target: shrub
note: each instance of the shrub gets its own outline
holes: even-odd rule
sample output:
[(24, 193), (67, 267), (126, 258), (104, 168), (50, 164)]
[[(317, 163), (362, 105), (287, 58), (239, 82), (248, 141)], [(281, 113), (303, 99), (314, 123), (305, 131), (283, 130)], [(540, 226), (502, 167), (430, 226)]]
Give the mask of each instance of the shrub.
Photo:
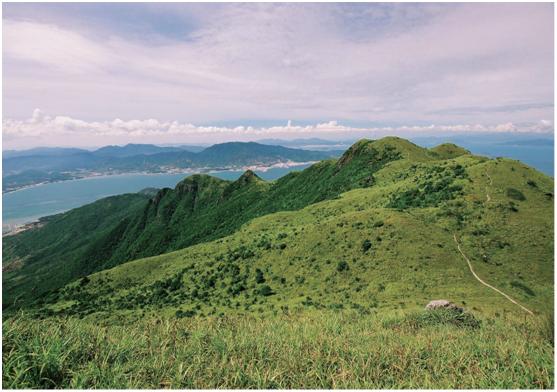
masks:
[(179, 318), (192, 317), (196, 315), (196, 311), (194, 310), (186, 310), (188, 311), (177, 310), (175, 314), (176, 317)]
[(243, 285), (244, 284), (238, 283), (228, 288), (228, 293), (234, 296), (235, 296), (239, 294), (247, 288)]
[(265, 296), (269, 296), (275, 294), (271, 287), (267, 285), (264, 285), (260, 287), (258, 291), (259, 295)]
[(256, 278), (255, 276), (256, 283), (261, 284), (259, 283), (264, 283), (265, 281), (264, 275), (262, 271), (258, 268), (256, 270)]
[(506, 193), (509, 198), (519, 201), (523, 201), (527, 199), (526, 198), (523, 193), (518, 190), (514, 188), (507, 188), (507, 189)]
[(472, 234), (476, 236), (481, 236), (489, 234), (490, 230), (489, 229), (486, 225), (478, 225), (472, 230)]
[(527, 183), (530, 186), (534, 188), (537, 188), (537, 184), (536, 182), (532, 180), (528, 180)]
[(349, 266), (347, 262), (345, 261), (340, 261), (337, 265), (336, 270), (339, 272), (345, 271), (349, 269)]
[(458, 164), (452, 168), (454, 176), (458, 178), (466, 178), (467, 176), (467, 174), (464, 168), (464, 167), (459, 164)]
[(363, 253), (366, 253), (372, 246), (371, 241), (368, 239), (367, 239), (363, 241), (362, 245), (362, 249)]
[(396, 194), (392, 195), (390, 200), (386, 207), (401, 210), (409, 208), (419, 208), (437, 206), (440, 202), (454, 199), (456, 195), (460, 194), (462, 190), (462, 186), (453, 184), (454, 177), (450, 176), (444, 176), (436, 180), (429, 180), (421, 183), (415, 188)]
[(511, 287), (518, 288), (520, 289), (528, 295), (530, 296), (534, 296), (536, 295), (534, 291), (529, 287), (523, 283), (515, 280), (510, 283)]

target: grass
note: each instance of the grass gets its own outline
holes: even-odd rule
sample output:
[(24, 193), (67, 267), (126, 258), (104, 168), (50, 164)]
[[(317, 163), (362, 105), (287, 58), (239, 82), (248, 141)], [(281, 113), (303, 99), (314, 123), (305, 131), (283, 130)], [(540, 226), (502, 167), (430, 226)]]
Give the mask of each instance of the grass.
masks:
[(362, 315), (353, 311), (316, 311), (285, 314), (262, 318), (255, 316), (200, 317), (176, 319), (150, 318), (124, 325), (98, 324), (72, 318), (35, 321), (20, 315), (3, 323), (3, 388), (371, 388), (554, 388), (553, 360), (554, 350), (544, 331), (542, 320), (538, 318), (523, 321), (514, 319), (482, 320), (481, 327), (465, 328), (431, 320), (417, 328), (396, 328), (392, 326), (423, 315)]
[(430, 326), (439, 325), (450, 325), (462, 328), (470, 328), (475, 329), (481, 327), (481, 321), (476, 318), (472, 313), (464, 312), (454, 309), (438, 309), (438, 310), (423, 312), (416, 312), (408, 314), (407, 316), (400, 320), (391, 321), (384, 325), (389, 325), (395, 328), (407, 328), (417, 330)]

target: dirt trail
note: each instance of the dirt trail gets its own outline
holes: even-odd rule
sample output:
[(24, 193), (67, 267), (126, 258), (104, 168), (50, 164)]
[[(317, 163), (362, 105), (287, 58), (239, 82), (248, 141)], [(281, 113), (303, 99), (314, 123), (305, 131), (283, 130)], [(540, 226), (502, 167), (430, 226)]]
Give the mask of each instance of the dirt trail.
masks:
[(535, 313), (528, 309), (500, 290), (482, 280), (475, 272), (469, 259), (462, 250), (459, 243), (455, 233), (453, 237), (458, 249), (462, 256), (466, 261), (471, 272), (476, 279), (482, 284), (495, 291), (503, 296), (513, 303), (521, 308), (525, 311), (532, 315)]
[[(491, 197), (488, 192), (488, 187), (487, 184), (485, 188), (486, 192), (486, 202), (490, 202), (491, 201)], [(493, 181), (491, 177), (487, 171), (486, 170), (486, 174), (489, 180), (489, 186), (491, 186), (493, 185)]]
[[(473, 269), (472, 264), (470, 260), (462, 250), (459, 242), (457, 238), (456, 233), (453, 233), (453, 237), (459, 251), (462, 256), (466, 261), (471, 272), (477, 281), (500, 294), (513, 303), (531, 315), (535, 315), (532, 311), (520, 304), (508, 295), (495, 287), (487, 283), (480, 278)], [(492, 200), (488, 192), (488, 186), (486, 186), (486, 201), (488, 202)], [(489, 185), (491, 186), (493, 185), (493, 181), (490, 175), (486, 170), (486, 174), (489, 179)]]
[(493, 181), (491, 177), (487, 171), (486, 170), (486, 174), (490, 182), (489, 185), (491, 186), (493, 185)]

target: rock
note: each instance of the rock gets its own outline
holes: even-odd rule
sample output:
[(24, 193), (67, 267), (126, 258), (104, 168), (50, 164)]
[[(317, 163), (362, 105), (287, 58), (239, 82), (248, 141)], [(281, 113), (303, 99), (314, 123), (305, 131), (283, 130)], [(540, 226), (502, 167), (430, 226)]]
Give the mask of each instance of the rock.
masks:
[(444, 309), (448, 309), (456, 311), (460, 313), (461, 313), (465, 310), (462, 308), (457, 306), (453, 303), (447, 300), (442, 299), (440, 300), (435, 300), (431, 301), (426, 305), (425, 309), (427, 310)]

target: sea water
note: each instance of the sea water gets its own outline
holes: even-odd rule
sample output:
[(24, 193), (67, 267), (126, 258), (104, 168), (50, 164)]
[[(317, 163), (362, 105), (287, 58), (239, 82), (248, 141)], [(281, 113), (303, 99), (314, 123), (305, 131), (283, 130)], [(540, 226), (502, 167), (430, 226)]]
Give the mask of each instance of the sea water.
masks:
[[(137, 192), (146, 188), (159, 188), (168, 187), (173, 188), (179, 182), (191, 174), (171, 174), (164, 173), (160, 174), (128, 174), (94, 177), (44, 184), (22, 189), (12, 192), (3, 194), (2, 198), (3, 208), (2, 213), (3, 231), (7, 231), (19, 225), (36, 220), (40, 217), (51, 215), (73, 209), (92, 202), (101, 198), (119, 194)], [(274, 180), (293, 170), (302, 170), (310, 165), (306, 164), (284, 168), (270, 168), (264, 171), (255, 170), (256, 174), (266, 180)], [(235, 180), (245, 171), (239, 170), (237, 171), (221, 171), (207, 173), (226, 180)]]

